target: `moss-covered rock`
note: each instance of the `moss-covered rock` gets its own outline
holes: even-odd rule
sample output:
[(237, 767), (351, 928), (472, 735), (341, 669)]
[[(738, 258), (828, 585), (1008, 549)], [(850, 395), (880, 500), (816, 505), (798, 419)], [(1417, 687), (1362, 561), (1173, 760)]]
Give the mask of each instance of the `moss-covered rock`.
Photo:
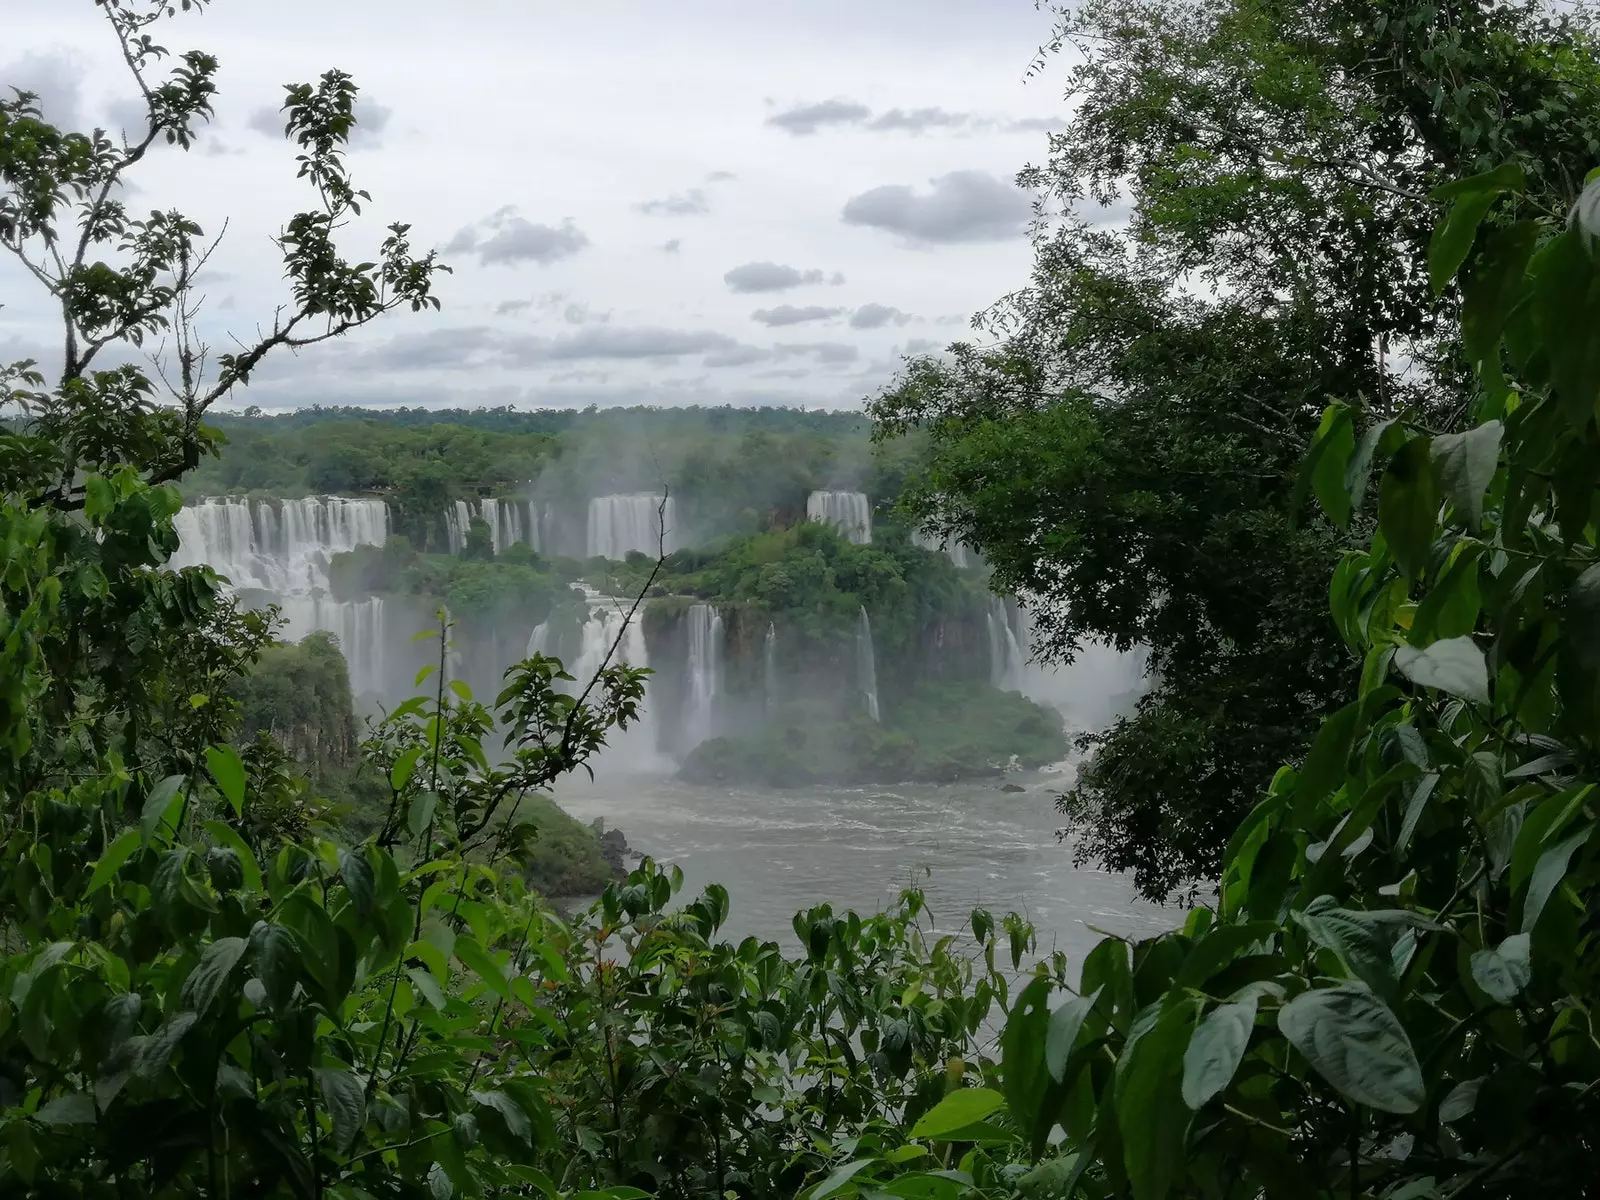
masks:
[(998, 775), (1010, 764), (1033, 768), (1063, 759), (1069, 748), (1060, 715), (1019, 695), (977, 683), (923, 683), (911, 689), (881, 725), (860, 716), (831, 719), (815, 711), (797, 708), (779, 713), (768, 727), (748, 735), (714, 738), (693, 749), (679, 770), (681, 778), (701, 784), (752, 783), (775, 787), (917, 781), (944, 782)]

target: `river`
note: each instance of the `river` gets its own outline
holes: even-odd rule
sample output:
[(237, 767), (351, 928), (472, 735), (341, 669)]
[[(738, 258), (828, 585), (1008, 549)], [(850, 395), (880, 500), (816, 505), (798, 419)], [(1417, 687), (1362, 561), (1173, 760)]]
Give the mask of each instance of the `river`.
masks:
[(915, 784), (782, 790), (693, 786), (670, 778), (610, 774), (602, 769), (596, 781), (569, 781), (555, 795), (564, 808), (584, 822), (599, 818), (624, 832), (633, 850), (684, 870), (684, 901), (711, 882), (720, 883), (730, 891), (730, 917), (724, 935), (737, 939), (751, 934), (795, 948), (791, 919), (796, 912), (822, 901), (868, 914), (892, 905), (899, 890), (914, 883), (926, 893), (933, 925), (939, 932), (965, 929), (971, 908), (982, 905), (997, 917), (1014, 910), (1035, 922), (1041, 952), (1064, 949), (1075, 967), (1103, 932), (1141, 936), (1171, 928), (1183, 919), (1180, 911), (1141, 902), (1122, 875), (1074, 865), (1071, 850), (1056, 838), (1060, 820), (1052, 799), (1071, 776), (1047, 773), (1007, 777), (1024, 786), (1024, 792), (1004, 792), (996, 780), (944, 785)]

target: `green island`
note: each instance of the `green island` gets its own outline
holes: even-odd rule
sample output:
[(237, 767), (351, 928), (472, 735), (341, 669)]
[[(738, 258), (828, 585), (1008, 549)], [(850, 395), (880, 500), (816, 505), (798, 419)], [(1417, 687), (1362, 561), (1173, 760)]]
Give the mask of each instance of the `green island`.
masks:
[[(338, 353), (362, 327), (433, 319), (443, 261), (401, 225), (362, 224), (357, 85), (340, 70), (287, 88), (278, 114), (307, 207), (282, 224), (283, 297), (271, 322), (206, 355), (192, 325), (210, 242), (179, 210), (137, 214), (125, 200), (151, 154), (183, 155), (214, 115), (218, 58), (161, 44), (208, 0), (85, 0), (142, 97), (123, 137), (78, 130), (25, 86), (0, 98), (0, 244), (52, 322), (52, 360), (0, 364), (0, 1196), (163, 1197), (934, 1200), (1510, 1200), (1593, 1195), (1600, 1125), (1600, 46), (1591, 13), (1529, 2), (1265, 4), (1252, 0), (1114, 0), (1062, 7), (1034, 70), (1062, 74), (1073, 102), (1022, 181), (1043, 195), (1031, 276), (980, 319), (981, 337), (911, 358), (860, 414), (722, 410), (294, 412), (274, 417), (245, 406), (264, 360)], [(780, 939), (729, 936), (731, 897), (573, 820), (550, 799), (558, 784), (624, 759), (723, 785), (984, 777), (1075, 749), (1086, 755), (1058, 802), (1076, 859), (1171, 907), (1163, 930), (1100, 940), (1071, 960), (1018, 913), (939, 913), (910, 885), (882, 913), (810, 904)], [(1141, 678), (1094, 721), (1034, 700), (1024, 642), (1058, 667), (1093, 643), (1136, 660)], [(802, 117), (863, 126), (871, 110), (838, 100)]]

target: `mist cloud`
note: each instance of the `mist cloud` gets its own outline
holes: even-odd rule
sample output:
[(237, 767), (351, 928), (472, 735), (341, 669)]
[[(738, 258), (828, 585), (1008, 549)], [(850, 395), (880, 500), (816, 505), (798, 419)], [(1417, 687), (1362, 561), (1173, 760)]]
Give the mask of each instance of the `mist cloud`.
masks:
[(980, 170), (959, 170), (933, 179), (928, 190), (920, 192), (906, 185), (889, 185), (872, 189), (847, 201), (841, 217), (845, 224), (875, 228), (900, 235), (910, 242), (935, 244), (993, 242), (1024, 236), (1032, 210), (1030, 200), (1017, 187)]

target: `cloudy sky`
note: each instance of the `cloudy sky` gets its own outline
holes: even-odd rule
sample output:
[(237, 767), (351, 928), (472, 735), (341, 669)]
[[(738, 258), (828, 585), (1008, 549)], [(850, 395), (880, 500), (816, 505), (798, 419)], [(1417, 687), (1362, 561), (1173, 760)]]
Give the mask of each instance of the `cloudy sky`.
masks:
[[(364, 126), (349, 156), (358, 183), (374, 195), (365, 220), (349, 232), (355, 256), (369, 257), (384, 223), (409, 220), (419, 246), (437, 246), (456, 271), (439, 284), (443, 312), (391, 317), (341, 342), (270, 362), (234, 405), (368, 404), (375, 405), (797, 404), (853, 408), (892, 378), (901, 356), (963, 336), (970, 313), (1026, 281), (1030, 203), (1011, 176), (1045, 152), (1045, 131), (1063, 112), (1061, 65), (1030, 81), (1026, 72), (1051, 22), (1030, 0), (613, 0), (575, 5), (535, 0), (254, 0), (217, 0), (205, 16), (174, 19), (162, 38), (172, 49), (205, 48), (222, 60), (217, 118), (190, 154), (164, 148), (139, 168), (129, 204), (137, 210), (180, 205), (210, 232), (229, 225), (208, 277), (204, 334), (219, 347), (267, 322), (285, 294), (272, 236), (306, 200), (276, 113), (282, 86), (338, 66), (362, 85)], [(8, 0), (0, 83), (41, 93), (48, 118), (83, 128), (131, 121), (133, 89), (93, 0)], [(48, 367), (58, 334), (35, 287), (10, 260), (0, 264), (0, 358), (37, 355)]]

